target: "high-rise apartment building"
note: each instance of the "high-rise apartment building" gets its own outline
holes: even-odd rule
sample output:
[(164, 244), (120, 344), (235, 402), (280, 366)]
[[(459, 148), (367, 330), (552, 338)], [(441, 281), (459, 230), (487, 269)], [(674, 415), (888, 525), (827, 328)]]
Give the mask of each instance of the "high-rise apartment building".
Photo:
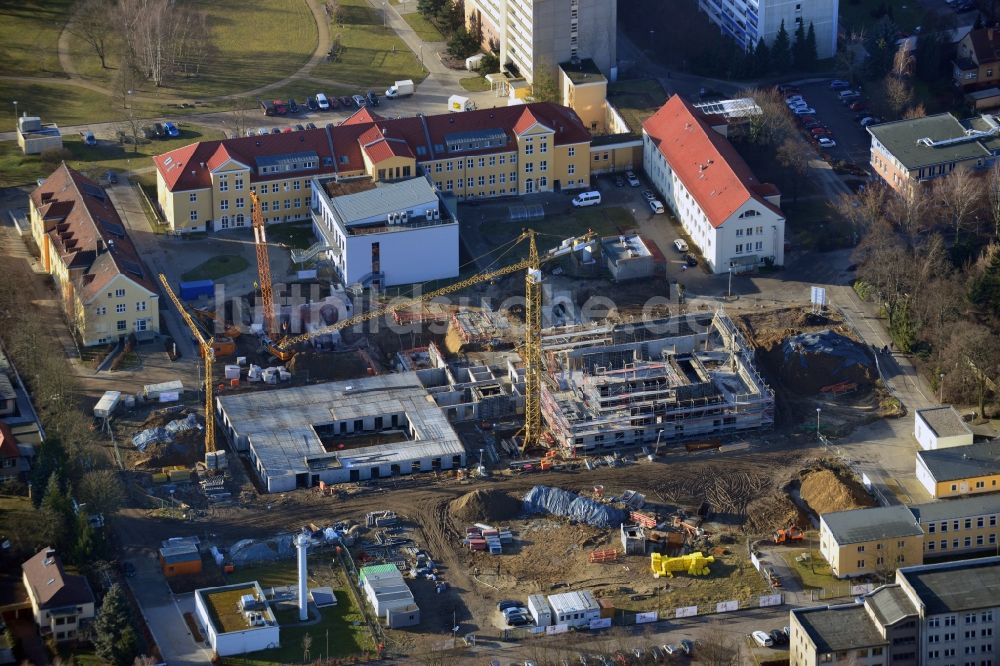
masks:
[(556, 68), (559, 63), (577, 58), (591, 58), (602, 72), (606, 73), (616, 64), (616, 0), (465, 0), (466, 22), (470, 25), (477, 20), (481, 22), (484, 46), (494, 43), (499, 45), (501, 66), (513, 66), (530, 83), (534, 82), (535, 72), (540, 68), (545, 68), (550, 76), (556, 78)]
[(770, 46), (776, 37), (783, 21), (789, 35), (792, 40), (800, 23), (806, 31), (811, 23), (815, 30), (818, 58), (823, 59), (836, 55), (837, 43), (839, 0), (699, 0), (699, 8), (706, 13), (712, 22), (716, 23), (724, 34), (731, 37), (745, 50), (757, 44), (761, 38)]

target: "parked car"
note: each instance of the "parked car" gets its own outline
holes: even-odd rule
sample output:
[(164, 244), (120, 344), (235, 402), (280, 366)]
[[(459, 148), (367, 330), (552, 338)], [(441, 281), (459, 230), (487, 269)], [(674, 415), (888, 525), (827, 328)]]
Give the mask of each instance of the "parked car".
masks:
[(792, 110), (795, 115), (805, 116), (803, 115), (812, 115), (816, 113), (815, 109), (808, 107), (800, 107)]
[(615, 186), (618, 187), (623, 187), (625, 183), (624, 178), (619, 175), (615, 177)]
[(685, 653), (685, 654), (690, 656), (692, 653), (694, 648), (694, 644), (691, 640), (687, 639), (683, 639), (680, 643), (681, 648)]
[(821, 122), (814, 120), (809, 122), (803, 123), (803, 127), (808, 130), (816, 128), (825, 126)]
[(331, 109), (337, 109), (341, 107), (341, 104), (339, 98), (335, 96), (329, 96), (328, 100)]
[(654, 199), (648, 201), (648, 205), (654, 214), (663, 214), (665, 211), (664, 206), (659, 200)]
[(367, 101), (365, 97), (361, 95), (354, 95), (352, 99), (353, 104), (358, 110), (366, 105)]
[(298, 131), (302, 131), (305, 129), (304, 125), (300, 124), (296, 124), (295, 126), (295, 130)]
[(368, 103), (374, 106), (379, 106), (380, 103), (379, 98), (373, 91), (367, 91), (366, 98)]
[(863, 101), (858, 101), (851, 104), (848, 108), (853, 111), (862, 111), (868, 109), (867, 104)]
[(757, 630), (751, 634), (751, 637), (756, 644), (761, 647), (773, 647), (773, 641), (769, 635), (763, 631)]
[(282, 129), (277, 127), (275, 127), (271, 129), (271, 133), (274, 134), (280, 134), (282, 131)]
[(306, 129), (317, 129), (317, 127), (314, 122), (310, 122), (306, 124)]
[(247, 129), (245, 134), (249, 137), (251, 136), (255, 136), (257, 134), (256, 130), (252, 129)]
[(685, 240), (678, 238), (673, 243), (673, 245), (678, 252), (688, 252), (689, 248)]
[(502, 612), (509, 608), (513, 608), (521, 606), (520, 602), (512, 600), (502, 600), (497, 603), (497, 609)]
[(817, 138), (817, 142), (820, 147), (827, 148), (833, 148), (837, 145), (834, 139), (830, 137), (825, 136)]
[(291, 126), (287, 126), (283, 128), (281, 128), (281, 133), (290, 133), (294, 131), (292, 127)]
[(779, 93), (787, 95), (792, 94), (797, 94), (801, 91), (797, 86), (790, 84), (780, 84), (775, 87)]
[(850, 83), (847, 81), (838, 79), (834, 79), (829, 85), (831, 90), (842, 90), (850, 88)]
[(632, 187), (638, 187), (641, 183), (635, 174), (635, 173), (629, 170), (625, 172), (625, 177), (628, 183)]
[(166, 133), (164, 127), (161, 123), (157, 122), (153, 124), (153, 129), (155, 137), (161, 139), (166, 139)]
[(670, 655), (674, 655), (678, 653), (680, 649), (676, 645), (672, 644), (666, 644), (662, 646), (663, 651)]
[(105, 174), (105, 178), (109, 184), (118, 184), (118, 179), (117, 173), (113, 170), (108, 170)]
[(860, 97), (861, 93), (859, 91), (853, 90), (847, 89), (849, 90), (844, 90), (838, 93), (839, 99), (843, 100)]
[(865, 117), (860, 123), (862, 127), (866, 128), (870, 126), (870, 125), (874, 125), (882, 123), (884, 121), (880, 118), (876, 117)]
[(180, 136), (180, 132), (178, 128), (175, 123), (171, 122), (165, 122), (164, 125), (164, 130), (167, 135), (172, 138), (176, 138)]
[(290, 98), (288, 101), (288, 112), (294, 114), (299, 113), (300, 107), (294, 98)]
[(808, 102), (803, 99), (799, 99), (790, 101), (786, 102), (786, 104), (789, 108), (793, 108), (809, 106)]
[(353, 100), (351, 96), (346, 96), (346, 95), (339, 98), (342, 107), (346, 109), (350, 108), (354, 105)]
[(314, 96), (309, 96), (306, 101), (306, 105), (310, 111), (316, 112), (319, 108), (318, 102)]
[(270, 130), (268, 128), (262, 127), (257, 129), (257, 135), (261, 136), (265, 135), (270, 134)]
[(688, 251), (684, 256), (685, 263), (690, 267), (694, 267), (698, 265), (698, 261), (696, 256)]
[(645, 200), (650, 201), (655, 200), (656, 196), (652, 191), (648, 190), (644, 190), (640, 193)]
[(811, 128), (810, 133), (814, 136), (829, 136), (833, 134), (833, 133), (829, 128), (822, 126)]
[(330, 109), (330, 105), (328, 99), (324, 93), (317, 93), (315, 96), (318, 106), (318, 110), (322, 111), (326, 111)]

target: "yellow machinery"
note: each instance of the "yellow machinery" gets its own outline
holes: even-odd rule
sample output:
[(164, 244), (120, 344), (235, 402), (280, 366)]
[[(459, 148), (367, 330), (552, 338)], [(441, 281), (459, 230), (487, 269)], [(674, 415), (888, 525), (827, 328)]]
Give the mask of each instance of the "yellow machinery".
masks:
[(656, 553), (651, 554), (651, 567), (655, 578), (666, 577), (673, 577), (674, 572), (686, 573), (690, 575), (710, 575), (709, 565), (714, 562), (714, 556), (706, 556), (699, 552), (694, 552), (689, 554), (677, 557), (671, 557)]
[(305, 334), (287, 338), (273, 346), (274, 352), (282, 352), (290, 357), (293, 352), (291, 346), (318, 336), (342, 329), (445, 295), (456, 292), (473, 285), (493, 280), (522, 270), (526, 271), (525, 284), (525, 323), (526, 333), (523, 345), (520, 351), (525, 368), (525, 424), (522, 433), (522, 450), (538, 444), (541, 434), (541, 411), (540, 402), (541, 380), (541, 317), (542, 283), (541, 264), (570, 253), (594, 237), (592, 230), (581, 236), (564, 240), (561, 244), (542, 255), (538, 253), (536, 242), (536, 231), (526, 228), (515, 240), (515, 244), (527, 240), (529, 247), (528, 256), (517, 263), (491, 271), (484, 272), (423, 295), (419, 298), (368, 311)]
[[(216, 338), (206, 338), (173, 291), (165, 275), (161, 273), (159, 279), (166, 293), (193, 334), (199, 346), (204, 363), (204, 380), (203, 387), (205, 398), (205, 446), (206, 462), (211, 469), (218, 466), (218, 462), (208, 462), (216, 453), (213, 395), (213, 367), (215, 358)], [(231, 346), (233, 341), (227, 338)]]
[(265, 221), (262, 214), (259, 198), (255, 191), (251, 191), (250, 195), (252, 206), (252, 225), (254, 233), (258, 271), (258, 279), (261, 293), (262, 311), (263, 316), (264, 346), (267, 351), (283, 362), (289, 361), (294, 355), (294, 351), (274, 343), (278, 334), (278, 330), (273, 297), (273, 289), (266, 238)]

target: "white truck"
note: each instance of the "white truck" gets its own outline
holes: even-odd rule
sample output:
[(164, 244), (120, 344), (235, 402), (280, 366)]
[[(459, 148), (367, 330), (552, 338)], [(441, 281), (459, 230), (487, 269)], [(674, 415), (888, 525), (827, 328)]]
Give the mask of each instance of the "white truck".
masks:
[(401, 80), (396, 82), (385, 91), (385, 97), (390, 99), (408, 96), (412, 95), (415, 90), (415, 86), (413, 80)]
[(448, 104), (448, 108), (450, 112), (460, 112), (477, 110), (476, 104), (467, 97), (459, 95), (453, 95), (449, 97)]

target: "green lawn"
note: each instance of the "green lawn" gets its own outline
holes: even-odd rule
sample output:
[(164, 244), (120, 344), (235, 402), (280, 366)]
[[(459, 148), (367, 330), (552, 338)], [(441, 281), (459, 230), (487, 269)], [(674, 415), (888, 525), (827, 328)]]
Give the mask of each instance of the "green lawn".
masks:
[(268, 241), (281, 243), (292, 248), (305, 249), (309, 247), (316, 242), (316, 237), (314, 236), (311, 223), (295, 224), (290, 223), (273, 226), (268, 229)]
[(3, 100), (3, 113), (0, 113), (0, 131), (14, 131), (14, 110), (11, 101), (18, 101), (17, 113), (40, 116), (44, 122), (53, 122), (63, 126), (84, 124), (89, 122), (112, 119), (113, 115), (109, 110), (108, 98), (103, 95), (77, 86), (52, 83), (6, 81), (0, 81), (0, 100)]
[[(318, 35), (314, 18), (304, 0), (276, 0), (243, 2), (236, 0), (180, 0), (184, 4), (206, 14), (215, 53), (199, 75), (186, 78), (180, 75), (170, 80), (158, 90), (150, 83), (140, 82), (135, 88), (146, 94), (180, 97), (201, 97), (223, 95), (256, 88), (294, 73), (306, 63), (317, 45)], [(115, 70), (103, 70), (97, 58), (80, 39), (71, 38), (70, 48), (75, 57), (79, 74), (106, 85)], [(112, 58), (109, 63), (116, 68), (118, 59)]]
[(24, 553), (30, 553), (40, 540), (38, 522), (39, 518), (31, 502), (26, 496), (0, 495), (0, 533), (12, 541), (14, 550)]
[[(818, 550), (791, 549), (780, 552), (789, 567), (800, 577), (804, 589), (814, 589), (833, 588), (840, 581), (833, 576), (829, 565)], [(796, 561), (796, 558), (804, 553), (810, 553), (810, 559), (803, 562)]]
[(459, 83), (466, 91), (473, 92), (481, 92), (490, 90), (490, 84), (484, 77), (478, 76), (473, 76), (460, 79)]
[(426, 42), (442, 42), (446, 40), (438, 29), (431, 22), (418, 12), (410, 12), (402, 15), (407, 24), (411, 27), (420, 39)]
[(192, 270), (185, 273), (181, 276), (184, 281), (193, 281), (210, 279), (215, 280), (245, 270), (249, 264), (244, 258), (238, 255), (218, 255), (207, 260)]
[(883, 0), (858, 0), (853, 3), (849, 1), (840, 3), (840, 25), (848, 34), (853, 30), (869, 27), (878, 20), (874, 13), (882, 6), (890, 5), (892, 13), (891, 18), (903, 31), (910, 32), (921, 22), (925, 14), (920, 2), (908, 2), (904, 3), (892, 2), (887, 3)]
[[(57, 47), (58, 37), (73, 4), (72, 0), (0, 0), (0, 72), (10, 75), (53, 76), (63, 76), (58, 57)], [(19, 98), (0, 95), (6, 104)]]
[[(416, 84), (426, 76), (425, 70), (413, 53), (391, 28), (383, 28), (381, 12), (367, 4), (366, 0), (338, 0), (344, 16), (344, 24), (331, 24), (331, 33), (335, 42), (339, 40), (342, 48), (337, 60), (323, 62), (312, 71), (315, 77), (353, 84), (360, 88), (384, 89), (395, 80), (413, 79)], [(426, 48), (423, 57), (435, 57)]]
[(36, 156), (23, 156), (16, 142), (10, 141), (0, 142), (0, 187), (5, 188), (34, 183), (37, 179), (47, 176), (57, 165), (46, 165)]

